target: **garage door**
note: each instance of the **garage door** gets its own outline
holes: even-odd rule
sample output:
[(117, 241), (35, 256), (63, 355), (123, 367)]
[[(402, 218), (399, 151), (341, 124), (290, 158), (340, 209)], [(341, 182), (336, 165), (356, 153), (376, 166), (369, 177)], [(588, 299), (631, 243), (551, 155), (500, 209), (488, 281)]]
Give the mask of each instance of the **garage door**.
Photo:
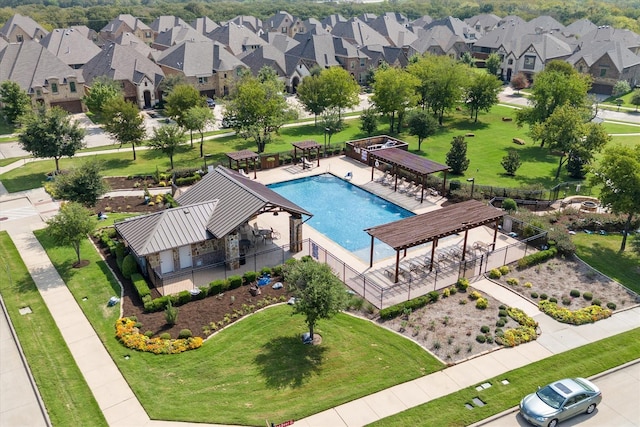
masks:
[(82, 113), (83, 111), (82, 104), (80, 100), (76, 100), (74, 101), (61, 102), (55, 103), (51, 103), (52, 107), (56, 106), (61, 108), (66, 111), (73, 114)]

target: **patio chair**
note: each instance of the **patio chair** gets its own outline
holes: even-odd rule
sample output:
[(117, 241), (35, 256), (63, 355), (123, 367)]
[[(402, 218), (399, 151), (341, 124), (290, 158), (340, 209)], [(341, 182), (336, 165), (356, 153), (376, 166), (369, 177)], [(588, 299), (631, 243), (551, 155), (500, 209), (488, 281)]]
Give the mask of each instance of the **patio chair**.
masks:
[(313, 163), (307, 160), (306, 157), (301, 157), (301, 161), (303, 165), (303, 168), (313, 168)]
[(415, 183), (412, 183), (412, 187), (408, 190), (407, 189), (406, 195), (409, 197), (416, 197), (420, 191), (420, 185)]
[(250, 178), (250, 175), (246, 173), (244, 169), (242, 168), (238, 170), (239, 174), (246, 178)]
[(411, 183), (407, 181), (405, 177), (403, 177), (402, 176), (401, 181), (398, 185), (398, 190), (396, 190), (400, 193), (404, 193), (411, 187)]
[(344, 178), (345, 180), (350, 181), (353, 177), (352, 172), (350, 171), (348, 172), (347, 172)]
[(386, 181), (389, 175), (388, 171), (385, 171), (383, 175), (375, 179), (375, 182), (381, 184)]

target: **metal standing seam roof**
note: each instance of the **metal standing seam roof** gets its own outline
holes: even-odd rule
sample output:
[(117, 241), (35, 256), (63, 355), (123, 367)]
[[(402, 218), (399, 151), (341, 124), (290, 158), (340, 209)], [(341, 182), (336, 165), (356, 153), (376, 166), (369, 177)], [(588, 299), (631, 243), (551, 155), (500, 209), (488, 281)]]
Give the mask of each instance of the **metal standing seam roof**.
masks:
[(493, 222), (505, 215), (504, 211), (485, 205), (481, 202), (474, 200), (464, 202), (445, 207), (441, 209), (389, 223), (365, 229), (367, 233), (397, 250), (405, 249), (440, 238), (471, 229)]
[(403, 169), (423, 175), (450, 170), (448, 165), (441, 164), (401, 149), (397, 148), (387, 148), (383, 150), (376, 150), (369, 153), (373, 158), (377, 158), (384, 162), (398, 166)]
[(140, 256), (156, 253), (166, 250), (191, 244), (209, 239), (211, 236), (207, 229), (207, 225), (213, 216), (219, 201), (213, 200), (207, 202), (169, 209), (153, 214), (131, 218), (115, 224), (116, 230), (127, 242), (132, 250)]

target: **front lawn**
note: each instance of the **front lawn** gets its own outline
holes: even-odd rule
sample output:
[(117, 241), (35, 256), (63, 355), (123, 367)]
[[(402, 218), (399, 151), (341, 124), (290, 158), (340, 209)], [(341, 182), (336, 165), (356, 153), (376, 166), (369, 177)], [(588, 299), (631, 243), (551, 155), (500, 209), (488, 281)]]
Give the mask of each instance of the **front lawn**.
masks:
[[(0, 292), (41, 395), (53, 426), (107, 426), (104, 417), (72, 356), (51, 315), (9, 235), (3, 230), (0, 234), (0, 257), (2, 261), (0, 287)], [(24, 307), (30, 307), (33, 313), (21, 316), (17, 311)]]
[(571, 238), (576, 246), (576, 254), (584, 261), (604, 274), (614, 279), (637, 294), (640, 294), (640, 256), (634, 253), (630, 247), (630, 240), (634, 237), (628, 236), (626, 249), (623, 253), (619, 253), (622, 237), (620, 234), (612, 234), (604, 236), (599, 234), (578, 233)]
[[(291, 309), (287, 304), (268, 309), (235, 323), (206, 342), (201, 349), (171, 356), (160, 356), (132, 351), (119, 344), (113, 336), (118, 307), (109, 308), (105, 305), (110, 296), (119, 294), (119, 289), (93, 247), (85, 240), (81, 250), (82, 258), (92, 260), (88, 267), (73, 270), (74, 252), (68, 247), (55, 247), (45, 230), (36, 233), (38, 238), (140, 401), (152, 418), (230, 424), (263, 425), (265, 418), (277, 422), (289, 419), (299, 419), (389, 387), (441, 369), (445, 367), (416, 344), (368, 321), (342, 314), (329, 321), (321, 321), (316, 330), (324, 339), (321, 346), (303, 346), (299, 335), (307, 330), (302, 316), (291, 316)], [(178, 310), (188, 310), (187, 305)]]
[[(536, 390), (536, 388), (563, 377), (589, 377), (638, 358), (640, 351), (640, 327), (636, 329), (565, 352), (550, 357), (485, 381), (491, 383), (492, 387), (478, 392), (475, 385), (370, 424), (372, 426), (396, 426), (400, 427), (421, 425), (438, 426), (467, 426), (518, 405), (522, 397)], [(482, 407), (473, 406), (473, 410), (466, 409), (465, 404), (471, 404), (474, 397), (478, 397), (487, 404)], [(500, 382), (506, 378), (510, 384), (504, 385)]]

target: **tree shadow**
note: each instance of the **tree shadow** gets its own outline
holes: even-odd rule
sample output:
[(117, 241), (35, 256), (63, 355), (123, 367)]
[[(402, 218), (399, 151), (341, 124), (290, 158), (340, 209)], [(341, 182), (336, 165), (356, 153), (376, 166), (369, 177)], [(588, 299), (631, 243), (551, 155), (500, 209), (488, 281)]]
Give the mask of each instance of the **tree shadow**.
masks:
[(131, 166), (134, 162), (133, 158), (131, 153), (131, 158), (124, 159), (120, 158), (113, 158), (99, 159), (103, 167), (103, 170), (119, 169), (123, 169)]
[(284, 336), (273, 339), (262, 346), (259, 353), (254, 359), (258, 367), (260, 374), (264, 377), (267, 387), (274, 389), (282, 389), (287, 387), (298, 388), (304, 385), (310, 377), (321, 373), (324, 355), (328, 348), (321, 345), (304, 345), (299, 336)]

